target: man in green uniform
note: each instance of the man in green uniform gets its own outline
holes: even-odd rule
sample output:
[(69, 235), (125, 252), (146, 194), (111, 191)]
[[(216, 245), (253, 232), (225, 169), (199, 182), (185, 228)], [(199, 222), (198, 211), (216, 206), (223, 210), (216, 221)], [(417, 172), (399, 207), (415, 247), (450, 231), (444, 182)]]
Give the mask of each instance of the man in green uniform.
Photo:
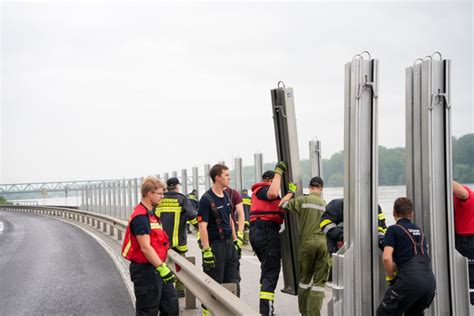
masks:
[(325, 234), (321, 231), (320, 226), (321, 216), (325, 210), (325, 201), (320, 197), (323, 189), (323, 180), (319, 177), (313, 177), (310, 181), (309, 186), (310, 194), (297, 197), (292, 199), (296, 190), (296, 184), (290, 183), (289, 187), (290, 191), (282, 200), (280, 205), (283, 209), (293, 212), (297, 215), (299, 222), (299, 237), (300, 241), (299, 258), (299, 285), (298, 294), (299, 310), (302, 315), (315, 315), (319, 316), (325, 294), (325, 282), (327, 281), (329, 273), (329, 257)]

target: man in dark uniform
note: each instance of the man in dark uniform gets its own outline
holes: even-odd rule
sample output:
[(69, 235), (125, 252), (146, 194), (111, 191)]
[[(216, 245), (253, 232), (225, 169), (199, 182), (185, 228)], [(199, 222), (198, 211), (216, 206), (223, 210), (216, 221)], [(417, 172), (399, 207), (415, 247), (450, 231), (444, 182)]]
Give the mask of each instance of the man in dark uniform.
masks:
[(248, 190), (243, 188), (242, 192), (242, 196), (244, 212), (244, 216), (245, 220), (244, 225), (244, 239), (243, 237), (244, 244), (248, 244), (249, 242), (249, 234), (250, 214), (251, 202), (251, 198), (248, 194)]
[[(329, 254), (332, 254), (342, 247), (344, 236), (343, 224), (344, 220), (344, 210), (343, 199), (335, 199), (326, 205), (326, 210), (321, 217), (320, 228), (326, 234)], [(379, 204), (378, 207), (378, 244), (380, 249), (383, 250), (383, 242), (387, 227), (385, 221), (385, 216)]]
[(252, 186), (252, 204), (250, 214), (250, 242), (261, 264), (260, 291), (260, 305), (259, 310), (261, 315), (273, 315), (274, 311), (274, 293), (278, 280), (281, 267), (281, 251), (279, 231), (280, 227), (283, 222), (283, 211), (279, 206), (281, 200), (279, 194), (282, 176), (287, 169), (287, 162), (281, 161), (276, 166), (274, 171), (266, 171), (262, 176), (262, 182), (257, 183)]
[[(197, 190), (193, 188), (192, 192), (187, 195), (195, 209), (198, 210), (199, 203), (199, 199)], [(197, 218), (190, 220), (187, 221), (186, 230), (187, 228), (187, 233), (190, 234), (194, 232), (191, 229), (191, 225), (194, 226), (198, 231), (198, 227)]]
[(428, 253), (429, 245), (422, 231), (418, 226), (411, 222), (413, 215), (413, 204), (408, 198), (402, 197), (395, 200), (393, 213), (396, 223), (388, 228), (384, 241), (383, 263), (387, 274), (386, 279), (390, 286), (377, 310), (377, 315), (423, 315), (425, 309), (429, 307), (435, 295), (436, 283), (431, 266), (431, 261)]
[[(234, 225), (231, 214), (231, 201), (229, 195), (225, 192), (225, 188), (229, 186), (230, 179), (230, 175), (228, 167), (222, 164), (216, 164), (209, 170), (209, 175), (213, 183), (212, 187), (202, 196), (199, 203), (198, 218), (200, 238), (202, 249), (203, 271), (220, 284), (225, 283), (235, 283), (238, 289), (240, 280), (238, 269), (239, 260), (237, 250), (234, 244), (235, 232), (231, 227)], [(208, 310), (203, 306), (203, 315), (208, 315)]]
[[(180, 192), (180, 183), (177, 177), (173, 177), (167, 180), (167, 192), (164, 193), (164, 197), (156, 208), (156, 215), (159, 217), (163, 227), (170, 239), (170, 248), (182, 255), (183, 257), (188, 250), (187, 240), (186, 223), (189, 220), (194, 220), (197, 215), (197, 211), (189, 199)], [(184, 291), (185, 287), (179, 280), (176, 284), (176, 289), (179, 297), (184, 297), (185, 295)]]

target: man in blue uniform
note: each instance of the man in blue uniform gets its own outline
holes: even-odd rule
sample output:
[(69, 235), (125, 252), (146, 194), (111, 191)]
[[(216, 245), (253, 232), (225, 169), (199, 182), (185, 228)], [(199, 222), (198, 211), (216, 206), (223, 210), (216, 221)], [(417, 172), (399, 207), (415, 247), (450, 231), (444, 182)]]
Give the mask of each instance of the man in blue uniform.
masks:
[(384, 240), (383, 264), (387, 274), (386, 279), (390, 286), (377, 310), (377, 315), (423, 315), (425, 309), (429, 307), (434, 297), (436, 285), (435, 279), (432, 271), (430, 258), (428, 253), (429, 245), (421, 229), (411, 221), (413, 214), (413, 204), (408, 198), (402, 197), (395, 200), (393, 214), (396, 221), (396, 224), (389, 227)]
[[(239, 287), (240, 278), (238, 271), (239, 260), (237, 250), (234, 244), (236, 237), (235, 231), (232, 226), (234, 225), (231, 214), (232, 207), (230, 197), (225, 190), (229, 185), (230, 179), (230, 175), (228, 167), (222, 164), (216, 164), (210, 169), (209, 174), (213, 183), (212, 188), (207, 191), (201, 198), (199, 202), (198, 218), (200, 238), (202, 245), (202, 249), (203, 271), (220, 284), (225, 283), (235, 283)], [(208, 315), (208, 310), (203, 306), (203, 315)]]

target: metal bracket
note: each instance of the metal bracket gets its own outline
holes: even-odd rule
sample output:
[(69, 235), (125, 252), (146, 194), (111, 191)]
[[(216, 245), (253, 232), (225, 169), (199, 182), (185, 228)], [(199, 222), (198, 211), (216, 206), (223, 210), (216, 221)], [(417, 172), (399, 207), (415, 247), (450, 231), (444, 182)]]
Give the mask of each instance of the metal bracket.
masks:
[(448, 101), (448, 98), (446, 93), (441, 93), (439, 88), (437, 94), (432, 94), (431, 97), (430, 104), (428, 108), (428, 110), (432, 111), (434, 107), (433, 103), (434, 103), (435, 96), (438, 99), (437, 104), (438, 104), (442, 103), (441, 98), (444, 98), (447, 110), (448, 108), (448, 111), (451, 107), (451, 106)]
[(356, 99), (360, 99), (361, 95), (361, 90), (362, 86), (364, 89), (370, 89), (371, 87), (374, 97), (374, 98), (378, 98), (375, 87), (375, 83), (373, 82), (368, 82), (367, 75), (365, 77), (365, 83), (363, 83), (359, 84), (358, 90), (357, 92)]

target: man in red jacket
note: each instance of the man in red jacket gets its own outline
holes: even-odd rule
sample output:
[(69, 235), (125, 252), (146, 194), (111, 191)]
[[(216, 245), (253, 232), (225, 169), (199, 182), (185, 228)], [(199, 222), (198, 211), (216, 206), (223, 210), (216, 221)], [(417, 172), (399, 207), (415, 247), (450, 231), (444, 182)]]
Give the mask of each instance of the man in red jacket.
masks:
[(455, 245), (460, 254), (468, 258), (469, 266), (470, 299), (472, 305), (474, 303), (474, 193), (468, 186), (459, 184), (453, 180), (454, 209), (455, 229), (456, 234), (455, 239)]
[(276, 166), (274, 171), (266, 171), (262, 176), (262, 182), (257, 183), (252, 186), (252, 196), (250, 214), (250, 242), (261, 264), (260, 291), (260, 314), (265, 315), (273, 315), (274, 311), (274, 293), (278, 280), (281, 267), (281, 250), (279, 233), (280, 227), (283, 222), (283, 211), (279, 206), (281, 200), (279, 194), (282, 176), (287, 169), (287, 162), (281, 161)]
[(153, 177), (146, 177), (141, 186), (142, 201), (135, 208), (131, 216), (126, 231), (122, 251), (122, 256), (131, 261), (130, 270), (131, 279), (134, 284), (134, 289), (136, 300), (136, 315), (158, 315), (158, 311), (162, 315), (179, 315), (179, 308), (177, 294), (173, 284), (176, 280), (176, 276), (170, 270), (165, 263), (169, 244), (169, 240), (153, 210), (163, 197), (164, 183)]

